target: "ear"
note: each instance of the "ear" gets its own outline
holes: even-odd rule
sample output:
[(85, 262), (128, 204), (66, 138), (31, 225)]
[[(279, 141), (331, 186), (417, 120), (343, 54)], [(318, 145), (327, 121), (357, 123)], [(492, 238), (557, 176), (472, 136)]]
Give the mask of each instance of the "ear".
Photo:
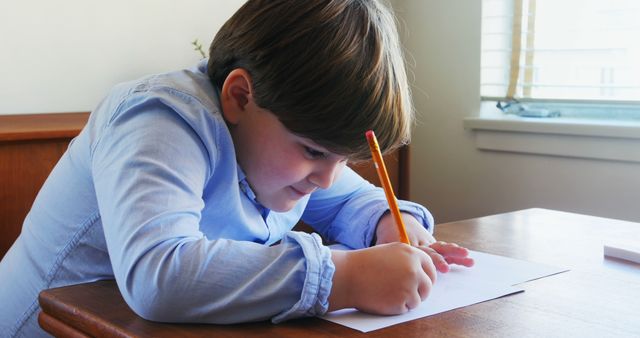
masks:
[(237, 124), (246, 111), (248, 103), (253, 100), (252, 95), (252, 81), (248, 72), (244, 69), (240, 68), (236, 68), (230, 72), (224, 82), (220, 96), (223, 114), (224, 117), (227, 122), (233, 124)]

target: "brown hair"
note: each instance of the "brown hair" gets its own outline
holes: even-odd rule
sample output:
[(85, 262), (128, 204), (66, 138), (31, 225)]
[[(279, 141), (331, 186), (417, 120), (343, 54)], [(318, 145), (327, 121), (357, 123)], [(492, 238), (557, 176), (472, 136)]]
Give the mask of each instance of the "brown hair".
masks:
[(368, 130), (374, 130), (382, 149), (386, 151), (409, 141), (414, 116), (404, 63), (394, 19), (389, 9), (376, 0), (249, 0), (226, 22), (216, 35), (211, 45), (208, 73), (214, 85), (221, 88), (228, 74), (235, 68), (243, 68), (251, 74), (256, 102), (261, 107), (273, 112), (291, 132), (310, 139), (331, 151), (356, 159), (371, 158), (364, 133)]

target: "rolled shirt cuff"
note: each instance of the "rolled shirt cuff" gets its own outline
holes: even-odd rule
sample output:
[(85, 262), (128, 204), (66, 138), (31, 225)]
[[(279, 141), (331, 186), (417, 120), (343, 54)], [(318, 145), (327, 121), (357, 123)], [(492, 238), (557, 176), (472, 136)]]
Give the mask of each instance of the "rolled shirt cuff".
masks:
[(272, 318), (272, 323), (279, 323), (291, 319), (301, 317), (319, 316), (327, 312), (329, 306), (328, 301), (332, 285), (332, 280), (335, 270), (335, 266), (331, 258), (331, 250), (322, 244), (322, 240), (319, 235), (296, 232), (289, 232), (284, 236), (283, 241), (287, 241), (292, 240), (297, 242), (302, 249), (305, 257), (306, 267), (306, 272), (300, 300), (289, 309), (279, 314)]

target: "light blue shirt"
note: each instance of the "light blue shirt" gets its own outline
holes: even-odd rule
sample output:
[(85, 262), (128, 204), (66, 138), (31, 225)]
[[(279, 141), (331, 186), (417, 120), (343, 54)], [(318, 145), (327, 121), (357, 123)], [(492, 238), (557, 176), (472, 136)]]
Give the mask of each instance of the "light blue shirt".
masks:
[[(371, 245), (376, 223), (388, 207), (383, 192), (347, 168), (331, 188), (317, 191), (301, 200), (292, 210), (282, 213), (271, 211), (260, 205), (237, 164), (232, 140), (221, 114), (216, 90), (206, 75), (206, 59), (193, 69), (157, 75), (116, 86), (92, 113), (86, 127), (71, 143), (40, 191), (25, 221), (19, 237), (0, 263), (0, 336), (34, 337), (46, 334), (37, 325), (38, 293), (43, 289), (114, 278), (126, 302), (139, 315), (150, 320), (173, 322), (230, 323), (271, 319), (275, 323), (296, 317), (320, 315), (326, 312), (335, 268), (329, 250), (318, 235), (289, 231), (302, 218), (329, 242), (338, 242), (353, 248), (362, 248)], [(401, 200), (401, 210), (411, 212), (432, 232), (434, 220), (423, 206)]]

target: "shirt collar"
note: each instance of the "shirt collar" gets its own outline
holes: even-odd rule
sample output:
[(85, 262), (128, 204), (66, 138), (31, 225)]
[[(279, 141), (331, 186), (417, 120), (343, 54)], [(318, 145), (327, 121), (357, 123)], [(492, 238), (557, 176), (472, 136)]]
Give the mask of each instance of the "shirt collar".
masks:
[(263, 218), (265, 221), (270, 212), (270, 210), (262, 205), (257, 201), (257, 197), (248, 183), (246, 176), (240, 165), (236, 165), (237, 169), (238, 183), (241, 190), (252, 202), (260, 212)]

